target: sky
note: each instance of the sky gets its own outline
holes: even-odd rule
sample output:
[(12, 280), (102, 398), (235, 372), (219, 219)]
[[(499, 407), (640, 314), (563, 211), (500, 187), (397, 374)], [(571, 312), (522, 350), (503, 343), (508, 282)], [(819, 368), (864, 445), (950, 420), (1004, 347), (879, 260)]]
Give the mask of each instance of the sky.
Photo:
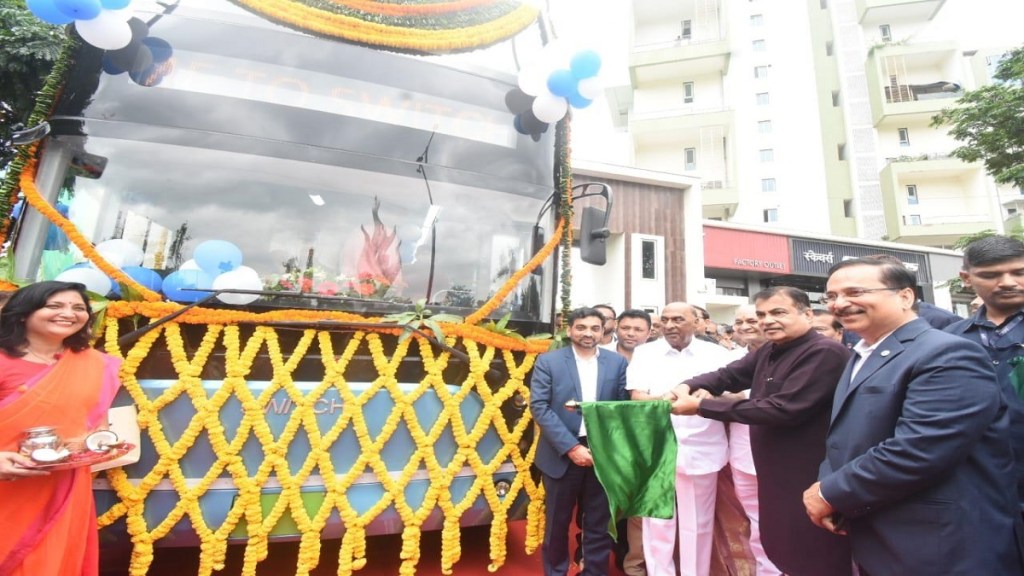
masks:
[[(593, 47), (601, 54), (603, 62), (601, 77), (605, 86), (628, 85), (629, 25), (630, 12), (628, 0), (547, 0), (551, 22), (559, 37), (581, 47)], [(947, 0), (928, 28), (919, 33), (918, 41), (940, 38), (956, 37), (964, 50), (989, 48), (1024, 44), (1024, 34), (1020, 25), (1024, 20), (1024, 0)], [(607, 103), (603, 96), (586, 109), (573, 112), (573, 157), (579, 159), (622, 164), (623, 132), (613, 129)]]

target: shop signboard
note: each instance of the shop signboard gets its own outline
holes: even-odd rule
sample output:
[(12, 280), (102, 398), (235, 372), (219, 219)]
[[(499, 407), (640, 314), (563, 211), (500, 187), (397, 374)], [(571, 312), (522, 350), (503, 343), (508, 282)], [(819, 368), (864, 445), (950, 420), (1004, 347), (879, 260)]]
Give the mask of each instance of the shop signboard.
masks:
[(827, 277), (829, 269), (838, 262), (873, 255), (884, 254), (896, 257), (910, 270), (916, 273), (918, 285), (931, 285), (931, 276), (927, 254), (887, 249), (871, 246), (862, 246), (793, 238), (791, 242), (792, 268), (794, 273), (810, 276)]

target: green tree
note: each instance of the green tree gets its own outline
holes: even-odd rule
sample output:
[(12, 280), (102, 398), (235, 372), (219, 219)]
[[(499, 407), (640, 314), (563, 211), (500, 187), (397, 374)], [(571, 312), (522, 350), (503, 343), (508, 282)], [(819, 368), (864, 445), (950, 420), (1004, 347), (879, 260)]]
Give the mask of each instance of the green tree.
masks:
[[(13, 112), (9, 114), (0, 114), (0, 142), (7, 142), (12, 125), (26, 122), (33, 109), (35, 98), (60, 53), (65, 37), (63, 29), (43, 22), (28, 11), (24, 0), (0, 0), (0, 101), (7, 103)], [(6, 154), (0, 149), (0, 169), (6, 164)]]
[(984, 161), (986, 169), (998, 183), (1024, 188), (1024, 47), (1018, 47), (1005, 55), (994, 75), (996, 82), (965, 93), (957, 102), (957, 107), (944, 109), (932, 119), (932, 127), (950, 125), (949, 134), (964, 144), (952, 150), (952, 155), (966, 162)]

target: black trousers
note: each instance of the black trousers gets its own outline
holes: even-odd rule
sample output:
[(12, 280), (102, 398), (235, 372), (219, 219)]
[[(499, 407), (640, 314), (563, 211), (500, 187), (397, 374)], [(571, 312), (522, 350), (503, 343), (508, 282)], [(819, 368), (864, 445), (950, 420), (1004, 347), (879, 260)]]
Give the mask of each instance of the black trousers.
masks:
[(542, 556), (545, 576), (566, 576), (569, 566), (569, 535), (574, 509), (578, 506), (582, 513), (583, 552), (584, 568), (582, 574), (586, 576), (604, 576), (608, 574), (612, 540), (608, 532), (610, 516), (607, 498), (592, 467), (581, 467), (571, 463), (564, 476), (558, 479), (543, 474), (545, 491), (546, 519), (545, 531), (542, 547)]

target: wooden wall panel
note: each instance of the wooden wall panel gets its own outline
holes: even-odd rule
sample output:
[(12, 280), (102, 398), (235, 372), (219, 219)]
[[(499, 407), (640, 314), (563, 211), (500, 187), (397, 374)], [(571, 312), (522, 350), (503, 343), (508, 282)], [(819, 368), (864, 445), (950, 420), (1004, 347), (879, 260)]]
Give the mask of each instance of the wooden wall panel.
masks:
[[(626, 242), (626, 255), (625, 259), (627, 283), (625, 287), (625, 300), (627, 308), (633, 306), (629, 280), (632, 268), (631, 235), (637, 233), (664, 237), (665, 249), (665, 273), (664, 277), (667, 302), (685, 299), (685, 249), (683, 237), (684, 191), (678, 188), (595, 177), (587, 175), (574, 175), (574, 185), (590, 182), (604, 183), (611, 187), (613, 195), (613, 207), (609, 227), (613, 233), (624, 233)], [(579, 228), (579, 208), (589, 205), (604, 208), (604, 200), (599, 198), (588, 198), (577, 202), (575, 229)]]

